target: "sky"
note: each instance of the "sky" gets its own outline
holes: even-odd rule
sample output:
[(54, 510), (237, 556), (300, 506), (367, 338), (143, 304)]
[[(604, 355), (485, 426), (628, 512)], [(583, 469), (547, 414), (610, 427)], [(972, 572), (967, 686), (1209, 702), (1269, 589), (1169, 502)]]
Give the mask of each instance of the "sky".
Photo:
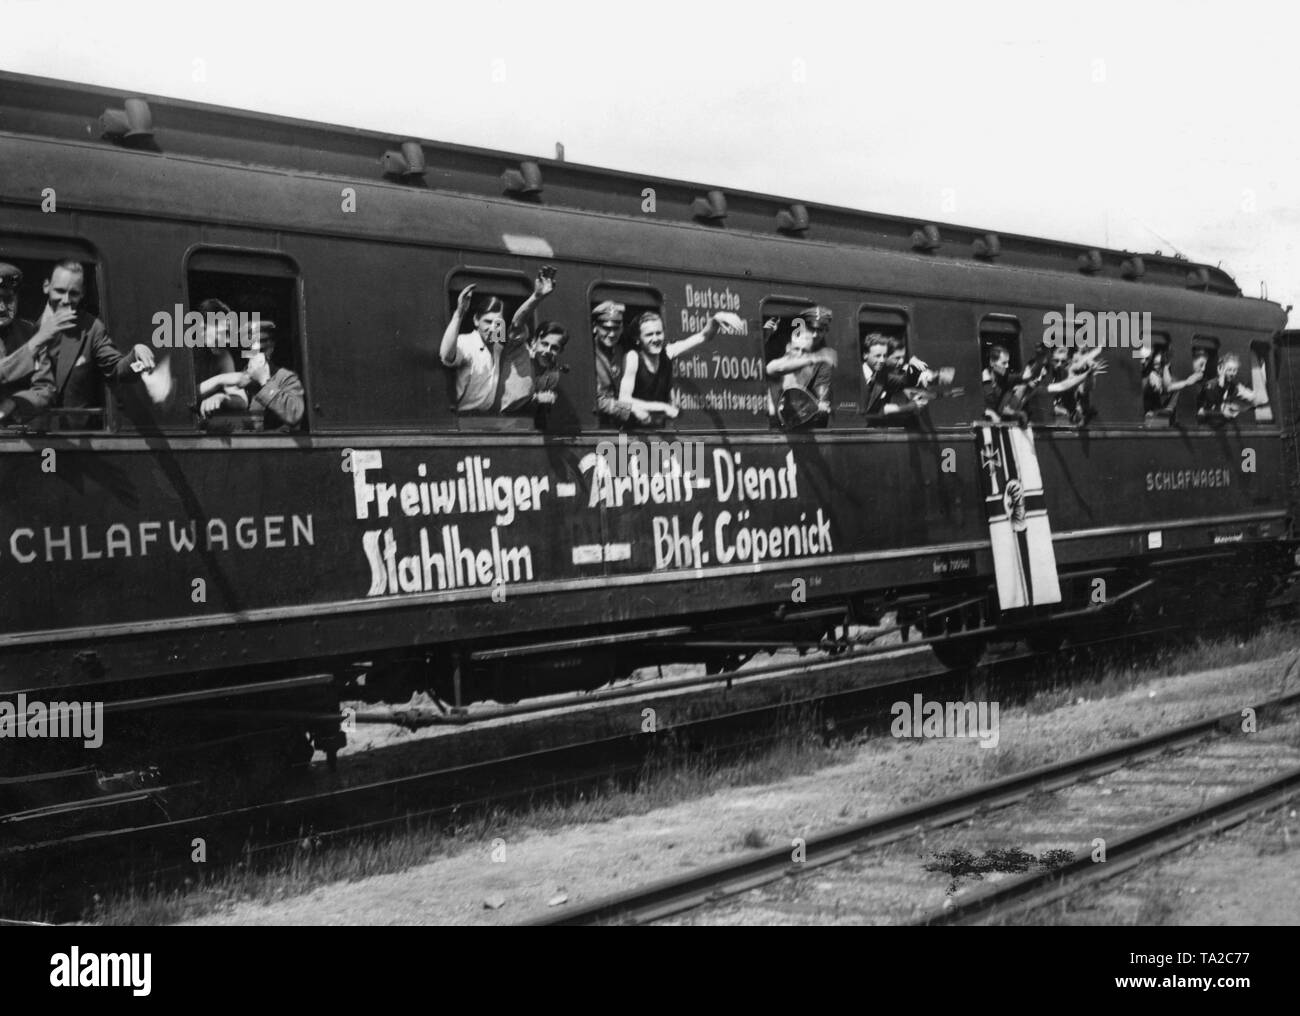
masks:
[(8, 70), (381, 131), (550, 157), (563, 141), (567, 160), (734, 189), (1135, 251), (1178, 252), (1229, 271), (1246, 294), (1300, 305), (1300, 140), (1296, 133), (1295, 35), (1300, 7), (1257, 2), (979, 3), (657, 0), (653, 4), (502, 0), (289, 4), (228, 0), (200, 6), (125, 0), (0, 0), (0, 67)]

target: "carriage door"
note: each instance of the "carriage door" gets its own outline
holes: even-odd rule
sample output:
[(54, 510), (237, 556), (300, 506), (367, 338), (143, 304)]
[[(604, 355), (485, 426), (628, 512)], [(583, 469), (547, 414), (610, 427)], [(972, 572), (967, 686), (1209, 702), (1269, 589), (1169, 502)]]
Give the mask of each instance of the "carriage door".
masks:
[(1059, 603), (1061, 598), (1051, 532), (1031, 427), (990, 423), (975, 426), (980, 450), (980, 477), (1001, 610)]

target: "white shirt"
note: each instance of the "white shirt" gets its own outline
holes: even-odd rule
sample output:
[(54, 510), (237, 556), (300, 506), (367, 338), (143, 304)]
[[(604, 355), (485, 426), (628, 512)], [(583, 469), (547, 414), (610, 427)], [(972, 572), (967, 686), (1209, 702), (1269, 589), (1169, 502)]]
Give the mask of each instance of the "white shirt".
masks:
[(450, 365), (456, 369), (456, 386), (457, 408), (460, 412), (490, 410), (495, 399), (499, 380), (499, 355), (484, 343), (476, 330), (458, 335), (454, 360)]

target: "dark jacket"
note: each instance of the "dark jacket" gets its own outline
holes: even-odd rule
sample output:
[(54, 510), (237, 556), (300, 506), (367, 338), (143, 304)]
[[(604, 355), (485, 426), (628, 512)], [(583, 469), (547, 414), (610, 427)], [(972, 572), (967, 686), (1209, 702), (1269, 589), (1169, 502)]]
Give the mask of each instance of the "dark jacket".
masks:
[(110, 338), (102, 321), (81, 310), (72, 329), (64, 333), (50, 346), (58, 406), (65, 408), (100, 407), (101, 403), (96, 374), (109, 384), (135, 377), (130, 365), (134, 358), (119, 351)]
[(288, 369), (281, 367), (259, 388), (249, 387), (250, 413), (263, 413), (264, 430), (297, 430), (305, 413), (305, 389), (299, 377)]

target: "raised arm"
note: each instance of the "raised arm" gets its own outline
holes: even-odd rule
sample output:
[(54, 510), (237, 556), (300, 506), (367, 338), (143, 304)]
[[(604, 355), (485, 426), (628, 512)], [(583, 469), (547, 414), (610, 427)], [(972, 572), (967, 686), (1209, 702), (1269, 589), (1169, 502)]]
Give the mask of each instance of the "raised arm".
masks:
[(543, 272), (539, 272), (535, 279), (533, 291), (517, 310), (512, 318), (509, 338), (514, 339), (527, 337), (526, 327), (529, 317), (540, 303), (553, 292), (555, 285), (554, 278)]
[(462, 320), (469, 310), (475, 286), (471, 284), (464, 288), (458, 297), (456, 306), (448, 323), (440, 344), (440, 360), (445, 366), (452, 367), (457, 366), (458, 358), (457, 342), (462, 324)]
[(786, 354), (767, 363), (765, 368), (767, 376), (771, 378), (779, 377), (819, 362), (808, 354), (787, 352)]
[(1049, 383), (1045, 388), (1049, 393), (1056, 394), (1071, 390), (1084, 382), (1089, 378), (1106, 372), (1105, 362), (1098, 359), (1089, 359), (1084, 370), (1071, 373), (1068, 377), (1061, 381)]
[(665, 351), (670, 358), (675, 358), (712, 339), (718, 332), (724, 323), (729, 327), (736, 328), (741, 322), (735, 314), (728, 312), (715, 312), (702, 330), (684, 339), (668, 344)]
[(1203, 372), (1195, 371), (1182, 381), (1171, 381), (1168, 385), (1167, 390), (1171, 393), (1179, 391), (1187, 387), (1200, 382), (1204, 377)]

